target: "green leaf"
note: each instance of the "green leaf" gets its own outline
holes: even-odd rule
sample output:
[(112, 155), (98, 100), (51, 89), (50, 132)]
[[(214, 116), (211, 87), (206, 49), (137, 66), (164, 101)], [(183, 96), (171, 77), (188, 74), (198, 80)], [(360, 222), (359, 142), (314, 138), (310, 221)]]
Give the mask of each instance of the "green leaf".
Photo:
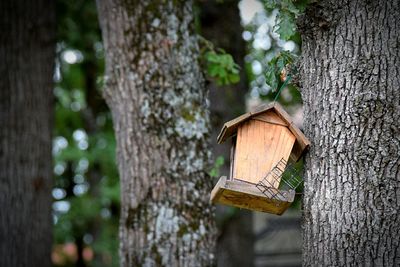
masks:
[(276, 64), (277, 69), (277, 73), (280, 73), (283, 68), (285, 67), (286, 63), (284, 57), (279, 57)]
[(219, 68), (218, 69), (218, 74), (219, 78), (226, 78), (227, 74), (227, 70), (221, 67)]
[(239, 67), (234, 61), (233, 57), (229, 54), (225, 53), (225, 51), (220, 49), (208, 51), (202, 56), (205, 60), (207, 72), (208, 75), (214, 78), (217, 85), (226, 85), (236, 83), (240, 80), (239, 71)]
[(273, 68), (269, 67), (266, 72), (265, 74), (266, 82), (274, 91), (277, 88), (278, 84), (278, 80), (276, 76), (275, 72)]
[(206, 56), (207, 61), (211, 62), (212, 63), (219, 63), (219, 56), (214, 52), (207, 52), (205, 56)]
[(224, 157), (222, 156), (218, 156), (215, 161), (215, 166), (219, 167), (223, 165), (225, 160), (224, 161)]
[(230, 83), (234, 84), (239, 82), (240, 80), (240, 76), (237, 74), (229, 74), (228, 78), (230, 82)]
[(219, 171), (222, 166), (223, 166), (224, 162), (225, 161), (223, 156), (218, 156), (215, 161), (214, 164), (213, 168), (210, 170), (209, 175), (212, 177), (218, 177), (219, 175)]
[(234, 68), (230, 71), (234, 74), (239, 74), (239, 66), (235, 64)]
[(281, 4), (282, 8), (282, 10), (285, 10), (291, 13), (296, 17), (301, 13), (300, 11), (295, 5), (292, 0), (282, 0)]
[(277, 23), (278, 28), (276, 31), (280, 36), (283, 40), (289, 40), (295, 33), (295, 20), (294, 15), (289, 12), (285, 11), (281, 11), (277, 17), (278, 21), (278, 25)]
[(267, 11), (271, 11), (276, 8), (278, 8), (278, 5), (276, 0), (267, 0), (265, 1), (264, 2), (264, 6)]
[(212, 77), (216, 77), (218, 75), (219, 71), (219, 68), (221, 68), (217, 65), (211, 64), (213, 65), (209, 65), (207, 69), (208, 74)]
[(212, 169), (209, 173), (210, 176), (213, 177), (218, 177), (218, 171), (216, 169)]

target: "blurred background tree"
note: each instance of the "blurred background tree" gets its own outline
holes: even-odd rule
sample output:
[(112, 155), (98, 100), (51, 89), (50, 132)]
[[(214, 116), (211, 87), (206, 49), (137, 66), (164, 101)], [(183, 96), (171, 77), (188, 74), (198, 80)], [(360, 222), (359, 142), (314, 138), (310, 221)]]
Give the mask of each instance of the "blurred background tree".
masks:
[(0, 3), (0, 122), (0, 266), (51, 266), (50, 256), (52, 241), (51, 203), (52, 175), (51, 138), (53, 123), (53, 96), (52, 98), (55, 40), (55, 6), (53, 1), (41, 0), (28, 2), (21, 0), (7, 0)]
[(56, 115), (53, 145), (55, 185), (53, 192), (53, 216), (55, 227), (55, 246), (53, 254), (54, 265), (65, 266), (118, 266), (118, 224), (120, 203), (118, 174), (115, 163), (115, 141), (110, 112), (101, 95), (102, 78), (104, 71), (103, 46), (101, 40), (95, 2), (82, 0), (77, 1), (57, 0), (57, 52), (55, 77), (56, 81), (54, 92), (56, 104), (55, 109)]

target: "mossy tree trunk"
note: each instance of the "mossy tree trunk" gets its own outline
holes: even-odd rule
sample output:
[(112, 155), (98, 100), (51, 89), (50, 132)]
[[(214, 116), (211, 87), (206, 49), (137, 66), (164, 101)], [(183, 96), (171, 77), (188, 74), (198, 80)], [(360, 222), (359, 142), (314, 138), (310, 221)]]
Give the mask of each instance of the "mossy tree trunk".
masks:
[(52, 230), (51, 208), (52, 170), (52, 157), (51, 150), (52, 146), (53, 110), (53, 78), (55, 54), (55, 9), (53, 1), (40, 0), (36, 1), (6, 0), (0, 2), (0, 78), (0, 229), (0, 266), (8, 267), (15, 266), (51, 266)]
[(303, 266), (400, 266), (400, 260), (400, 111), (400, 46), (400, 2), (395, 0), (387, 1), (338, 1), (326, 0), (310, 5), (300, 23), (303, 38), (301, 75), (302, 79), (302, 94), (304, 102), (304, 122), (305, 132), (312, 142), (305, 164), (304, 222), (303, 234), (304, 238)]
[(209, 168), (210, 151), (209, 142), (209, 116), (207, 94), (199, 64), (199, 53), (196, 36), (194, 32), (192, 1), (171, 1), (98, 0), (99, 15), (106, 55), (105, 98), (112, 112), (117, 142), (117, 158), (121, 181), (122, 206), (120, 222), (120, 256), (121, 266), (211, 266), (214, 261), (215, 237), (214, 211), (208, 202), (212, 181), (206, 172)]

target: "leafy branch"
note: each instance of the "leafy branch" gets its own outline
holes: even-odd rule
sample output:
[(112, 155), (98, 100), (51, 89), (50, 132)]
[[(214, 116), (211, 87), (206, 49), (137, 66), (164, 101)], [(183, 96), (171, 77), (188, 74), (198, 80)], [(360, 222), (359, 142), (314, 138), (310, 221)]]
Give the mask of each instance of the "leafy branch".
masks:
[(240, 77), (239, 72), (240, 68), (238, 64), (235, 63), (232, 56), (220, 48), (215, 49), (213, 44), (209, 41), (203, 37), (199, 36), (200, 43), (201, 47), (201, 52), (202, 60), (205, 66), (208, 75), (215, 80), (218, 86), (234, 84), (240, 81)]
[(276, 18), (277, 22), (274, 31), (278, 33), (283, 40), (288, 40), (295, 35), (296, 31), (296, 24), (295, 22), (297, 17), (301, 15), (304, 11), (309, 1), (307, 0), (264, 0), (264, 6), (267, 11), (271, 11), (275, 9), (280, 10)]
[[(271, 12), (275, 9), (279, 10), (276, 19), (276, 24), (273, 30), (279, 34), (280, 38), (287, 41), (295, 36), (296, 32), (296, 19), (304, 12), (309, 0), (264, 0), (264, 6), (266, 10)], [(297, 70), (294, 63), (297, 57), (295, 54), (288, 51), (282, 51), (269, 62), (268, 63), (265, 74), (266, 82), (275, 92), (280, 87), (289, 82), (292, 76), (297, 73)]]
[(265, 73), (266, 83), (271, 87), (273, 91), (276, 91), (288, 78), (297, 73), (297, 70), (294, 64), (297, 57), (293, 54), (287, 51), (281, 51), (278, 55), (268, 62)]

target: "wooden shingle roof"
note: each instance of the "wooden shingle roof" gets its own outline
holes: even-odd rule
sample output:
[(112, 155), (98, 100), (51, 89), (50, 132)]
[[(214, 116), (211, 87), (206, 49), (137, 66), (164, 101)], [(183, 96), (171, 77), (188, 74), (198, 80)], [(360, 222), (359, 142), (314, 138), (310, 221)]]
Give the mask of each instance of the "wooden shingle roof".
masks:
[(239, 126), (246, 121), (250, 119), (268, 111), (274, 111), (286, 124), (285, 126), (291, 131), (296, 138), (295, 144), (294, 145), (290, 156), (292, 160), (297, 161), (300, 159), (303, 153), (310, 145), (310, 141), (306, 138), (299, 128), (294, 124), (292, 119), (286, 111), (282, 107), (279, 103), (275, 102), (265, 105), (259, 106), (253, 111), (244, 114), (232, 120), (225, 123), (220, 133), (217, 138), (218, 143), (222, 143), (231, 137), (235, 135)]

